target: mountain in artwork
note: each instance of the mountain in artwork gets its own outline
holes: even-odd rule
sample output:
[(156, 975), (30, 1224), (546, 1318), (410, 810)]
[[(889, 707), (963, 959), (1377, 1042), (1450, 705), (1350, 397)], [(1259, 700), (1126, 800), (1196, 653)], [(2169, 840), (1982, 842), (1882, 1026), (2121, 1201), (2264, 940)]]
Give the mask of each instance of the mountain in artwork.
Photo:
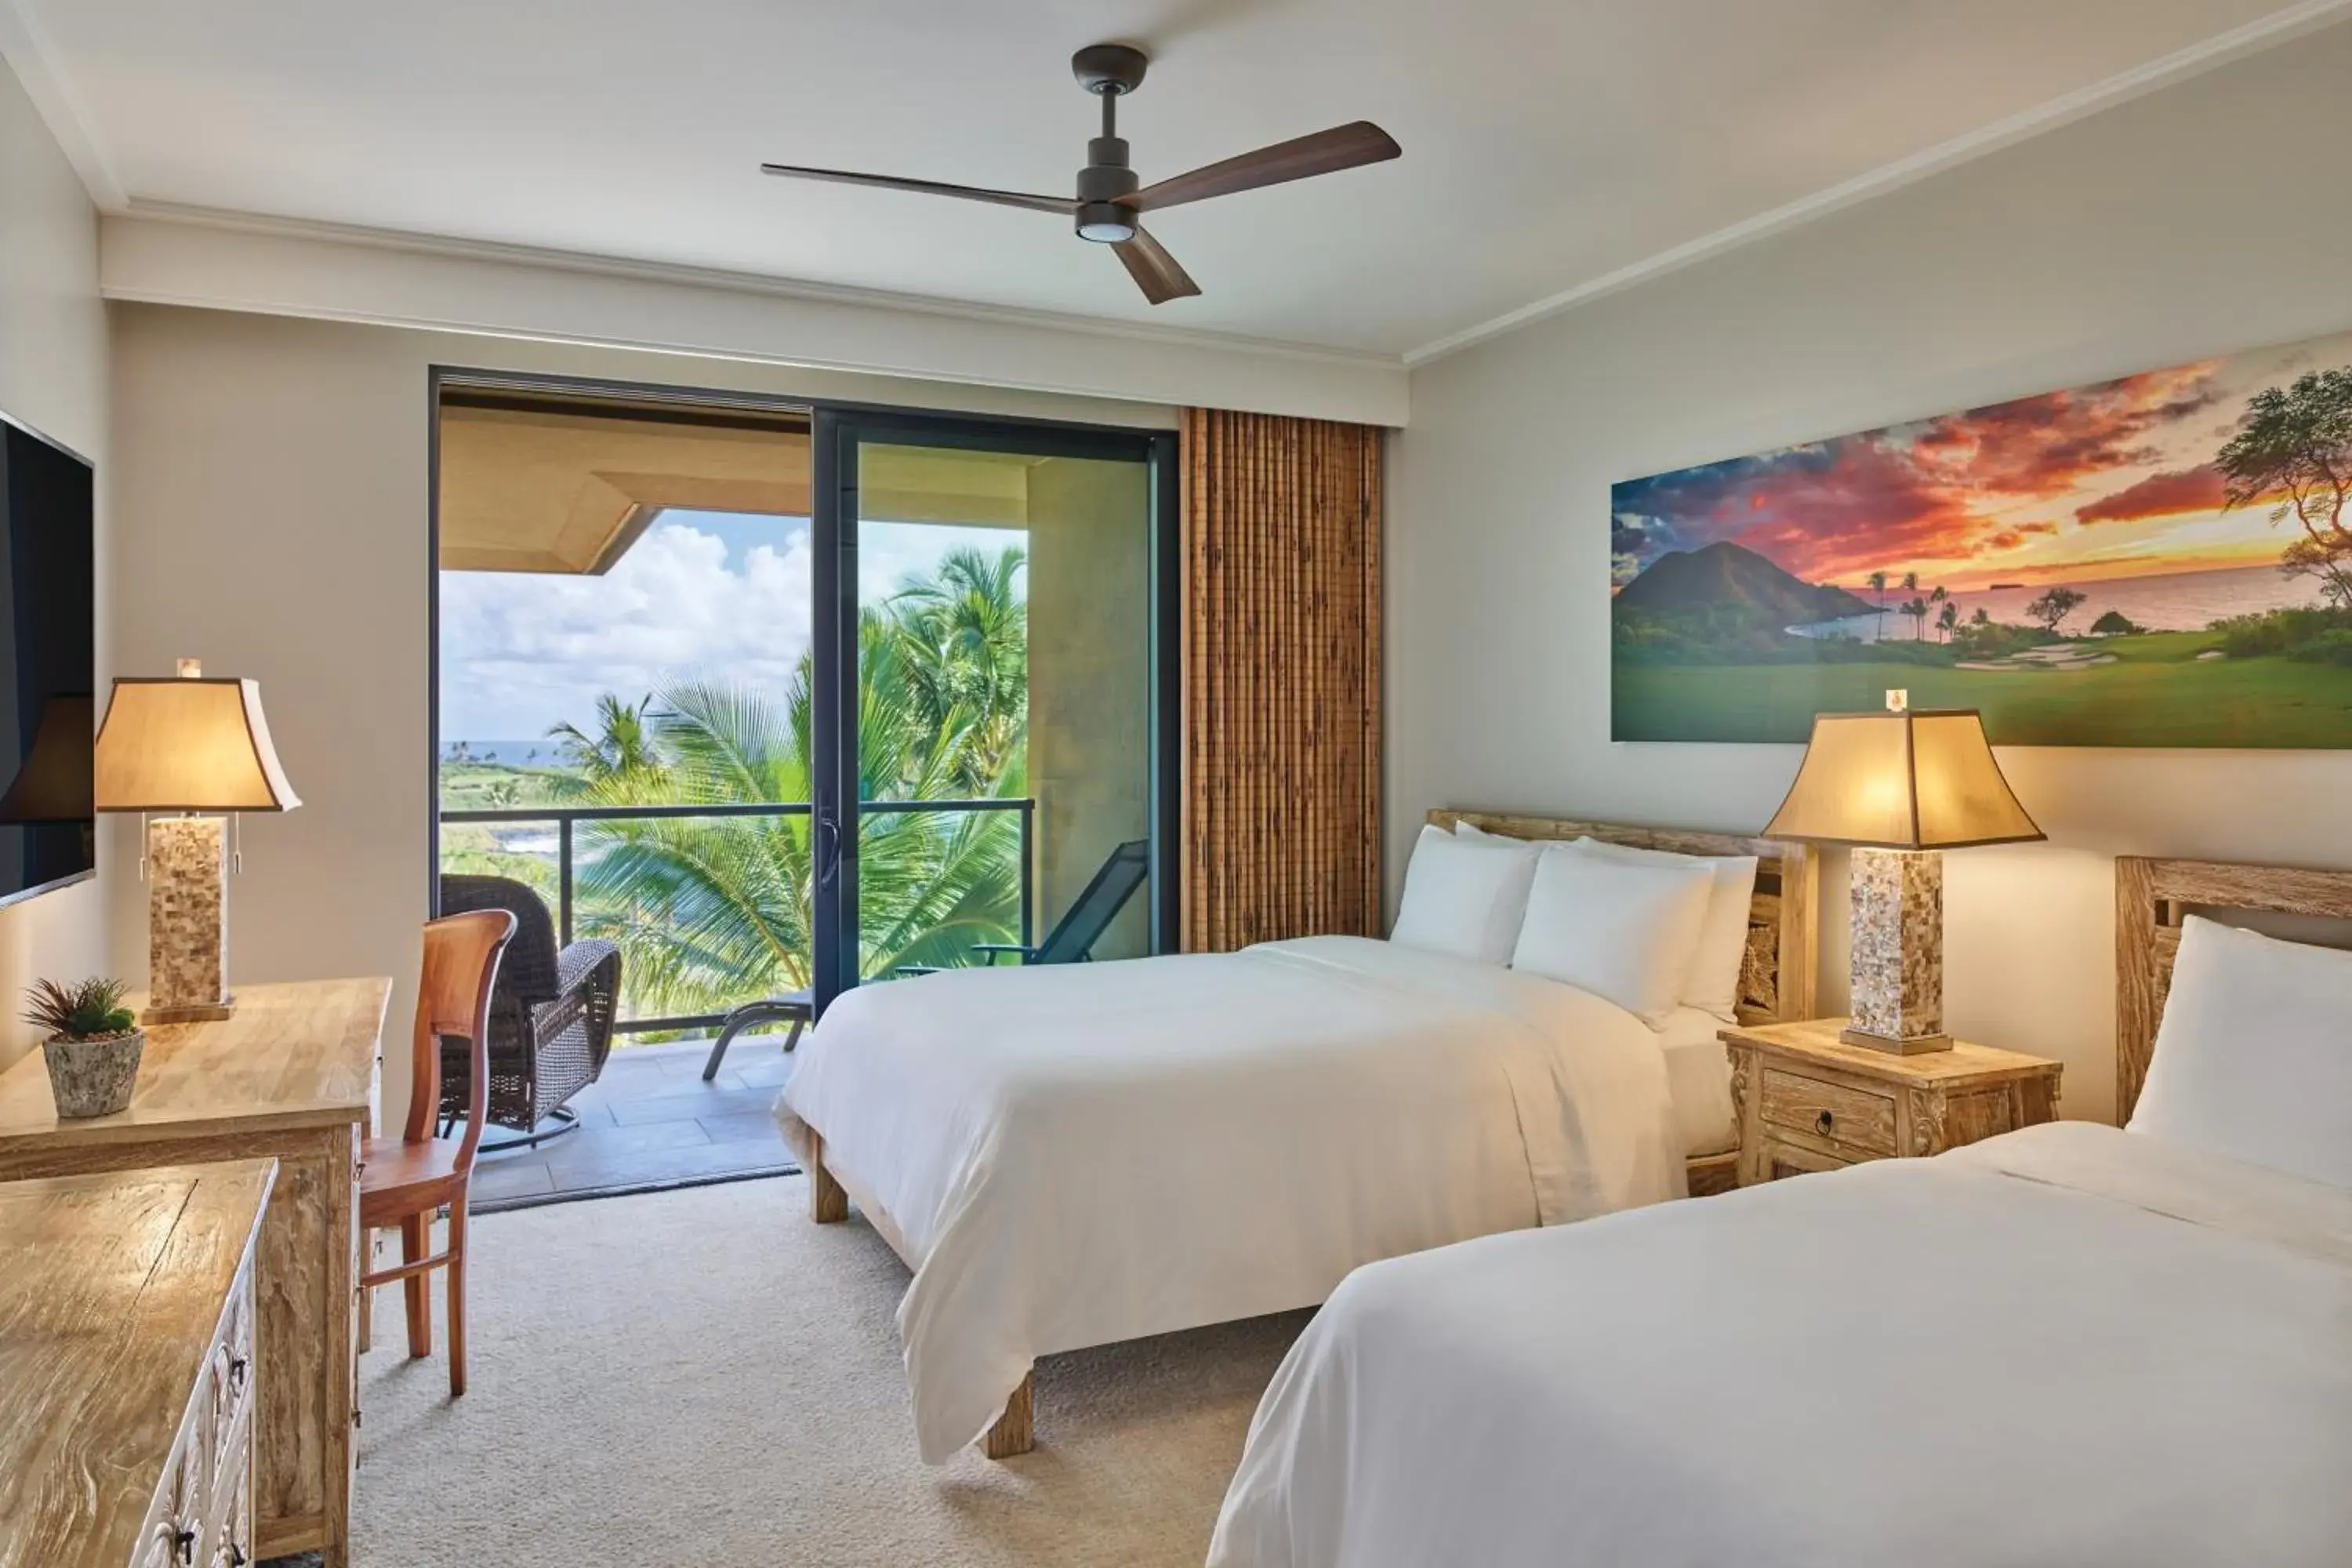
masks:
[(1800, 625), (1874, 614), (1878, 607), (1846, 590), (1832, 585), (1808, 584), (1757, 552), (1728, 542), (1717, 542), (1693, 552), (1668, 552), (1652, 563), (1616, 594), (1615, 605), (1670, 617), (1731, 607), (1748, 611), (1758, 619), (1781, 625)]

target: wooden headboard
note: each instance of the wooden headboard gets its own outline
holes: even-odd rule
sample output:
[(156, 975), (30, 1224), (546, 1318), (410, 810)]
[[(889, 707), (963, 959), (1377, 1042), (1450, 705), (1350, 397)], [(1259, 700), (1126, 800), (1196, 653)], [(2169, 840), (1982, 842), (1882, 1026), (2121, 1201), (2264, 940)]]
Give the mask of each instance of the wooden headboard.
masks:
[(1486, 831), (1529, 840), (1567, 840), (1587, 837), (1604, 842), (1697, 856), (1755, 856), (1759, 862), (1738, 1011), (1741, 1022), (1750, 1024), (1795, 1021), (1814, 1017), (1819, 856), (1811, 847), (1793, 842), (1712, 832), (1488, 813), (1440, 810), (1429, 812), (1426, 821), (1449, 832), (1461, 821)]
[(2184, 913), (2205, 911), (2258, 911), (2352, 921), (2352, 872), (2192, 860), (2122, 857), (2116, 861), (2116, 1121), (2127, 1121), (2146, 1079), (2179, 947)]

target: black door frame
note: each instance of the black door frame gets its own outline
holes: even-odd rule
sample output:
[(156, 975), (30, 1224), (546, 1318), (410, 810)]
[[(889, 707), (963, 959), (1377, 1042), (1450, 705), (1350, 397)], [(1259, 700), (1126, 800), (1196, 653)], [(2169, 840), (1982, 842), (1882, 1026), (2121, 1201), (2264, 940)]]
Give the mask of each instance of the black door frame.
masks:
[(869, 442), (1145, 463), (1150, 479), (1150, 667), (1152, 676), (1147, 826), (1152, 847), (1150, 951), (1171, 952), (1179, 932), (1181, 824), (1181, 544), (1178, 443), (1175, 432), (824, 403), (813, 407), (812, 453), (813, 645), (817, 650), (814, 692), (813, 857), (816, 868), (813, 917), (814, 1007), (819, 1016), (837, 994), (860, 984), (856, 921), (858, 767), (856, 673), (858, 626), (858, 447)]

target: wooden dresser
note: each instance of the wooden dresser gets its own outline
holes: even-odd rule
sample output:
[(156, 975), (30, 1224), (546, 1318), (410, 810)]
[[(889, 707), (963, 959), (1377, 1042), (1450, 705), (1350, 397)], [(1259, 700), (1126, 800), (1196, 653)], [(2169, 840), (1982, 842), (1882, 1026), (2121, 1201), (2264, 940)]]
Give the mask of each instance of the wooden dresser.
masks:
[(382, 1028), (391, 982), (371, 978), (240, 986), (238, 1010), (230, 1020), (151, 1027), (131, 1107), (115, 1116), (72, 1121), (58, 1118), (38, 1050), (0, 1073), (0, 1181), (254, 1158), (275, 1159), (279, 1170), (256, 1260), (257, 1357), (255, 1557), (320, 1550), (329, 1568), (348, 1563), (349, 1504), (357, 1408), (358, 1169), (363, 1141), (373, 1123)]
[(276, 1163), (247, 1161), (1, 1184), (0, 1187), (0, 1568), (238, 1568), (254, 1560), (255, 1259)]

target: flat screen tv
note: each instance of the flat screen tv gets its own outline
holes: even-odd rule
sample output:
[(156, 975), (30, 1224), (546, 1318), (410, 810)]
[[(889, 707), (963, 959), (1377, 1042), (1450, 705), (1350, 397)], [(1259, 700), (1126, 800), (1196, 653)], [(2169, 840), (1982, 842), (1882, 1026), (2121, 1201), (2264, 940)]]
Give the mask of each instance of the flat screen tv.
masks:
[(96, 839), (92, 789), (94, 735), (94, 487), (91, 465), (73, 453), (0, 414), (0, 906), (95, 875)]

